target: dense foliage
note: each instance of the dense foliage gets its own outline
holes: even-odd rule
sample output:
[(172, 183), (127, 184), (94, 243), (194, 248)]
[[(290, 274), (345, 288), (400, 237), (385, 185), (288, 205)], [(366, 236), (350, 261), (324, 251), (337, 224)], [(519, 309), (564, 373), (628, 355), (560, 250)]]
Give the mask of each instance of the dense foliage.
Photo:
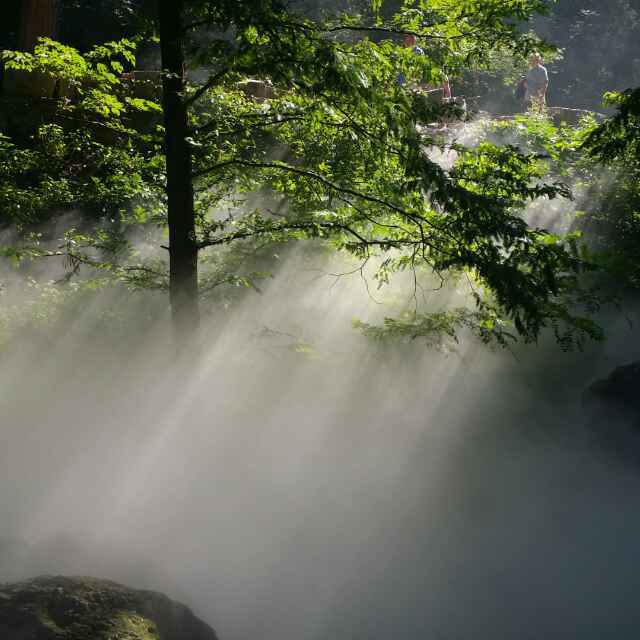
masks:
[(598, 204), (587, 218), (589, 227), (599, 240), (598, 244), (603, 251), (614, 280), (636, 289), (640, 286), (640, 88), (620, 93), (611, 93), (606, 96), (607, 101), (616, 107), (616, 114), (600, 125), (590, 130), (581, 146), (594, 161), (606, 164), (607, 170), (602, 172), (603, 177), (591, 184), (589, 193), (590, 201)]
[(495, 141), (508, 141), (529, 152), (539, 154), (548, 178), (561, 179), (572, 185), (572, 200), (564, 209), (564, 219), (557, 222), (579, 234), (589, 248), (588, 260), (599, 267), (595, 281), (601, 284), (610, 297), (633, 295), (640, 284), (639, 258), (638, 249), (640, 245), (640, 165), (638, 161), (638, 113), (638, 90), (618, 94), (609, 94), (607, 100), (618, 108), (614, 116), (599, 124), (592, 118), (586, 118), (577, 126), (555, 125), (551, 119), (522, 115), (514, 119), (490, 124), (486, 134)]
[[(593, 297), (581, 288), (581, 275), (592, 268), (574, 237), (563, 238), (528, 223), (523, 213), (531, 203), (570, 197), (561, 175), (550, 180), (535, 151), (489, 141), (466, 148), (449, 142), (436, 123), (443, 117), (443, 106), (414, 88), (421, 83), (440, 83), (445, 71), (458, 73), (497, 54), (522, 57), (541, 44), (517, 26), (548, 5), (541, 0), (520, 0), (404, 2), (392, 15), (378, 1), (354, 14), (319, 17), (303, 2), (300, 10), (276, 2), (192, 2), (185, 11), (184, 47), (190, 72), (180, 99), (188, 109), (186, 145), (195, 197), (195, 227), (186, 237), (213, 268), (201, 273), (201, 290), (222, 283), (251, 285), (263, 272), (258, 263), (252, 275), (235, 271), (249, 253), (269, 244), (319, 237), (363, 263), (375, 264), (381, 284), (401, 270), (466, 289), (476, 308), (420, 309), (386, 324), (388, 331), (360, 325), (368, 333), (432, 337), (466, 327), (485, 340), (504, 344), (517, 334), (532, 341), (549, 325), (566, 346), (600, 332), (579, 310), (593, 310)], [(165, 131), (159, 118), (159, 76), (142, 81), (122, 74), (133, 67), (133, 45), (126, 41), (100, 46), (85, 54), (45, 39), (35, 53), (9, 52), (3, 55), (9, 71), (53, 76), (64, 90), (47, 103), (46, 123), (2, 139), (1, 194), (11, 222), (23, 229), (24, 241), (4, 250), (9, 257), (64, 255), (76, 274), (82, 264), (114, 273), (138, 285), (166, 287), (166, 261), (134, 262), (121, 228), (133, 225), (172, 225), (165, 198)], [(34, 243), (32, 224), (71, 207), (98, 224), (70, 232), (55, 250)], [(454, 150), (459, 159), (450, 169), (435, 162), (428, 151), (439, 147)], [(420, 37), (425, 56), (399, 45), (406, 32)], [(257, 100), (254, 86), (264, 93)]]

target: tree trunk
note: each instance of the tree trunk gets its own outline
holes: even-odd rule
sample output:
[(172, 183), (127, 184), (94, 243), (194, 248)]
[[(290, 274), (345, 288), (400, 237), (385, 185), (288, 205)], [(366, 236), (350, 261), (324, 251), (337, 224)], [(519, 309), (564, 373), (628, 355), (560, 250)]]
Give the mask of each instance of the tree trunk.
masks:
[(57, 0), (22, 0), (18, 49), (24, 51), (33, 51), (39, 37), (47, 37), (55, 39), (57, 32)]
[(165, 152), (166, 156), (170, 269), (170, 299), (174, 328), (177, 340), (182, 341), (191, 335), (199, 325), (197, 267), (197, 248), (195, 242), (195, 221), (191, 151), (187, 143), (188, 130), (187, 111), (183, 97), (185, 86), (183, 40), (183, 12), (184, 0), (158, 0), (161, 52), (163, 75), (163, 105), (165, 129)]

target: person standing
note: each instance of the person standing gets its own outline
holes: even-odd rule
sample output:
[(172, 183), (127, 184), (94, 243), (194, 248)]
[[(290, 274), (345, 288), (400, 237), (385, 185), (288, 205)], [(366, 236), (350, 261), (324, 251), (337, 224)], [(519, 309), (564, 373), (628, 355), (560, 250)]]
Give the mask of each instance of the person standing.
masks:
[[(409, 33), (405, 33), (403, 37), (402, 46), (407, 49), (411, 49), (414, 54), (419, 55), (424, 55), (424, 50), (417, 45), (417, 39), (415, 35)], [(397, 78), (397, 84), (402, 85), (406, 84), (406, 79), (404, 73), (400, 71)]]
[[(442, 102), (446, 102), (452, 100), (452, 91), (448, 76), (445, 74), (441, 85), (433, 85), (419, 81), (416, 87), (427, 93), (436, 92), (440, 92)], [(415, 54), (421, 56), (426, 55), (424, 49), (419, 46), (415, 35), (410, 33), (406, 33), (403, 38), (402, 45), (405, 49), (410, 49)], [(401, 71), (398, 75), (397, 84), (404, 85), (406, 80), (404, 75)]]
[(527, 89), (525, 102), (529, 108), (540, 110), (544, 109), (546, 105), (546, 95), (549, 83), (547, 70), (542, 64), (543, 60), (540, 54), (534, 52), (529, 61), (529, 69), (526, 75), (526, 83)]
[(417, 45), (417, 39), (415, 35), (410, 33), (405, 33), (403, 37), (403, 47), (412, 49), (414, 53), (420, 55), (424, 55), (424, 50)]
[(527, 112), (527, 78), (526, 74), (521, 76), (517, 84), (514, 92), (514, 96), (520, 107), (523, 112)]

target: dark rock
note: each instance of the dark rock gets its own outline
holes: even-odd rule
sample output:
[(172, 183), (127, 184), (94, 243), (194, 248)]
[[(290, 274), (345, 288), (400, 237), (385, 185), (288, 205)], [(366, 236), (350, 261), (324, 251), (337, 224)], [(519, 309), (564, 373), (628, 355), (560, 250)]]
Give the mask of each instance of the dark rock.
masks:
[(0, 584), (0, 639), (5, 640), (217, 640), (215, 632), (183, 605), (160, 593), (131, 589), (110, 581), (84, 577), (43, 576), (19, 583)]
[(585, 427), (601, 451), (615, 458), (616, 462), (624, 464), (636, 473), (640, 471), (640, 361), (615, 368), (608, 377), (594, 382), (583, 392), (582, 403), (585, 410)]
[(587, 388), (583, 395), (583, 402), (586, 407), (609, 411), (613, 413), (624, 414), (634, 417), (640, 417), (640, 362), (635, 362), (630, 364), (618, 367), (607, 378), (596, 381)]

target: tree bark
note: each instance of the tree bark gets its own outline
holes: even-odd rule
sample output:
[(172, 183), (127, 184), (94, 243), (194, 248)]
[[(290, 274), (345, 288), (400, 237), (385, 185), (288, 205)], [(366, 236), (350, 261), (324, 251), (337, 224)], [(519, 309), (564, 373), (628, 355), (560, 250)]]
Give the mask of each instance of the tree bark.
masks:
[(158, 0), (161, 53), (163, 76), (163, 104), (165, 131), (165, 150), (166, 160), (170, 266), (170, 299), (173, 323), (178, 341), (184, 340), (197, 330), (199, 321), (197, 263), (198, 252), (195, 239), (195, 219), (191, 151), (187, 141), (188, 131), (187, 110), (184, 100), (185, 79), (183, 41), (183, 16), (184, 0)]
[(47, 37), (55, 39), (57, 32), (57, 0), (22, 0), (18, 49), (24, 51), (33, 51), (39, 37)]

